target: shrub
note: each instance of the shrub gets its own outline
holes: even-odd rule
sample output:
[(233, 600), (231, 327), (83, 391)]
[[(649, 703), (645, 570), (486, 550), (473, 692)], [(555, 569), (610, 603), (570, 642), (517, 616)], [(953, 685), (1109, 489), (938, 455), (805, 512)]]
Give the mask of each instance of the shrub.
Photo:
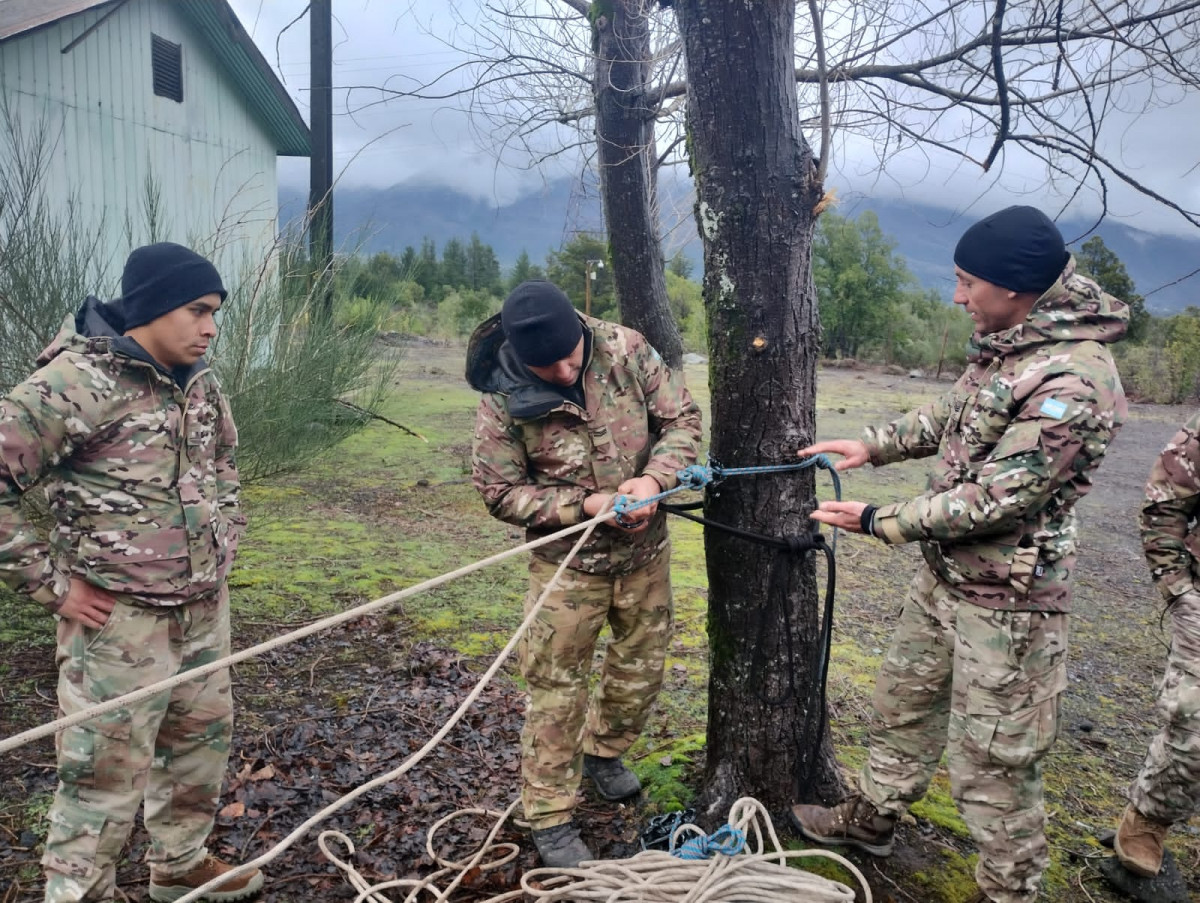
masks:
[[(246, 259), (236, 273), (222, 273), (231, 292), (219, 315), (220, 331), (211, 346), (210, 361), (229, 396), (241, 438), (239, 462), (245, 481), (300, 467), (362, 425), (381, 406), (397, 352), (377, 346), (374, 340), (387, 309), (361, 299), (343, 308), (335, 297), (333, 318), (323, 313), (329, 278), (315, 276), (304, 255), (302, 241), (295, 235), (279, 240), (261, 260)], [(8, 131), (7, 142), (0, 143), (0, 391), (8, 389), (34, 371), (36, 357), (56, 333), (67, 314), (77, 309), (87, 293), (109, 296), (101, 280), (110, 263), (103, 240), (104, 224), (86, 225), (67, 208), (55, 207), (45, 189), (52, 145), (44, 124), (28, 130), (0, 103), (0, 119)], [(144, 230), (153, 241), (165, 214), (157, 200), (161, 195), (151, 180), (144, 187)], [(220, 226), (212, 236), (188, 239), (188, 244), (209, 257), (226, 238)], [(127, 252), (134, 246), (133, 229), (126, 220)]]

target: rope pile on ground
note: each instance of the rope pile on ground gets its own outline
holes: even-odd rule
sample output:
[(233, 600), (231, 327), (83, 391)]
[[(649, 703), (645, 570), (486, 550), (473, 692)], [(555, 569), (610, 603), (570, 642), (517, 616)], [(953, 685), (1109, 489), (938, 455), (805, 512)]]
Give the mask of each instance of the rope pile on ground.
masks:
[[(674, 853), (647, 849), (626, 860), (594, 860), (569, 869), (534, 868), (523, 875), (520, 889), (491, 897), (479, 903), (505, 903), (525, 897), (547, 903), (724, 903), (774, 903), (783, 899), (812, 903), (853, 903), (856, 892), (845, 884), (787, 865), (788, 860), (806, 857), (828, 858), (849, 871), (862, 886), (865, 903), (872, 903), (871, 890), (864, 876), (851, 862), (833, 852), (821, 849), (783, 850), (767, 810), (753, 798), (741, 798), (732, 805), (728, 824), (711, 837), (751, 839), (734, 845), (743, 851), (728, 854), (711, 846), (709, 858), (684, 858), (678, 855), (690, 840)], [(472, 870), (489, 871), (509, 863), (518, 853), (511, 844), (492, 845), (495, 837), (518, 803), (514, 802), (505, 813), (464, 809), (438, 821), (428, 830), (427, 851), (441, 869), (424, 879), (397, 879), (372, 885), (348, 862), (330, 853), (328, 842), (336, 838), (353, 855), (353, 843), (341, 832), (323, 831), (318, 843), (327, 858), (343, 871), (358, 893), (354, 903), (394, 903), (381, 892), (391, 889), (407, 889), (403, 903), (418, 903), (424, 893), (436, 901), (446, 901)], [(499, 818), (479, 848), (465, 861), (446, 860), (436, 852), (435, 838), (437, 830), (455, 818), (482, 815)], [(678, 827), (671, 843), (686, 833), (710, 837), (693, 824)], [(452, 876), (451, 882), (441, 889), (437, 884)]]

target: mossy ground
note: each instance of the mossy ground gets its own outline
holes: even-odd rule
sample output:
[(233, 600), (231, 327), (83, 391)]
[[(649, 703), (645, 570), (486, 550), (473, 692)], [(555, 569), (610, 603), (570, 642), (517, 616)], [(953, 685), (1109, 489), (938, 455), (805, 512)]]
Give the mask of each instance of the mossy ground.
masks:
[[(425, 442), (384, 423), (374, 423), (300, 474), (275, 478), (245, 490), (250, 525), (231, 584), (236, 648), (469, 564), (521, 542), (519, 532), (488, 517), (469, 481), (470, 444), (477, 396), (461, 380), (462, 349), (422, 346), (408, 351), (385, 415), (423, 434)], [(1086, 864), (1096, 850), (1095, 834), (1114, 824), (1153, 728), (1153, 684), (1165, 657), (1154, 595), (1141, 562), (1132, 512), (1151, 460), (1187, 412), (1140, 405), (1097, 480), (1099, 488), (1081, 507), (1083, 538), (1072, 630), (1071, 688), (1064, 701), (1062, 735), (1045, 768), (1053, 861), (1044, 899), (1069, 903), (1116, 900)], [(667, 811), (689, 803), (702, 757), (706, 714), (706, 572), (700, 527), (677, 520), (673, 528), (677, 632), (670, 649), (665, 687), (649, 729), (628, 756), (646, 787), (647, 812)], [(915, 548), (888, 548), (857, 536), (842, 536), (838, 548), (838, 597), (828, 694), (838, 757), (849, 774), (865, 761), (873, 679), (917, 561)], [(399, 603), (388, 617), (416, 641), (425, 638), (483, 663), (501, 648), (521, 619), (526, 564), (518, 557)], [(949, 795), (944, 769), (900, 833), (904, 852), (885, 864), (853, 857), (884, 893), (903, 887), (902, 899), (956, 903), (972, 893), (973, 848)], [(856, 435), (862, 424), (887, 420), (943, 391), (946, 384), (866, 371), (826, 369), (819, 376), (818, 431), (822, 439)], [(0, 692), (9, 717), (23, 707), (48, 718), (45, 694), (52, 685), (52, 626), (42, 613), (27, 602), (0, 600)], [(913, 462), (843, 475), (843, 495), (880, 503), (912, 497), (923, 488), (925, 465)], [(402, 661), (408, 649), (394, 640), (389, 648), (333, 648), (296, 667), (317, 675), (348, 657), (370, 656)], [(256, 708), (288, 701), (255, 689), (252, 678), (268, 666), (252, 663), (239, 667), (241, 717), (254, 719)], [(1176, 830), (1170, 842), (1185, 872), (1196, 875), (1200, 841), (1186, 830)], [(707, 407), (707, 377), (702, 367), (690, 367), (687, 379), (702, 406)], [(849, 880), (827, 861), (811, 860), (811, 870)], [(0, 814), (35, 801), (6, 799), (0, 786)], [(339, 691), (348, 699), (371, 688), (348, 686)], [(830, 498), (829, 479), (820, 477), (817, 492)], [(518, 680), (510, 661), (506, 676)]]

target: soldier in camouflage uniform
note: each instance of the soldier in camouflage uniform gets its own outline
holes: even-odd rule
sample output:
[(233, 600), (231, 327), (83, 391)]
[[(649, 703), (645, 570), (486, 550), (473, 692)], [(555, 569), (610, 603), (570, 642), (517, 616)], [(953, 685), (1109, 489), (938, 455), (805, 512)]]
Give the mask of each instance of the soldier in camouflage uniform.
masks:
[(1156, 876), (1162, 867), (1165, 837), (1171, 825), (1188, 819), (1200, 809), (1200, 588), (1200, 437), (1200, 412), (1173, 437), (1155, 463), (1147, 483), (1140, 521), (1144, 552), (1154, 580), (1165, 599), (1174, 629), (1167, 665), (1160, 687), (1158, 703), (1166, 722), (1152, 742), (1144, 764), (1130, 791), (1130, 802), (1118, 827), (1113, 846), (1124, 867), (1142, 877)]
[[(203, 356), (216, 330), (213, 317), (227, 294), (212, 263), (180, 245), (161, 243), (134, 250), (124, 267), (121, 300), (104, 304), (90, 297), (38, 359), (39, 369), (0, 401), (0, 577), (57, 615), (58, 702), (68, 715), (230, 654), (227, 578), (244, 525), (234, 455), (237, 436), (227, 403)], [(151, 699), (66, 729), (57, 738), (59, 785), (50, 814), (44, 858), (47, 903), (114, 900), (115, 869), (141, 803), (150, 839), (151, 900), (171, 901), (230, 869), (206, 851), (231, 743), (232, 705), (228, 671), (219, 671)], [(22, 515), (20, 497), (37, 486), (47, 494), (54, 520), (46, 541)], [(227, 881), (205, 900), (240, 900), (258, 892), (264, 877), (256, 872)]]
[(1121, 384), (1106, 344), (1125, 334), (1127, 307), (1078, 274), (1055, 225), (1033, 207), (1010, 207), (967, 229), (955, 250), (956, 303), (963, 305), (976, 324), (968, 369), (947, 394), (884, 427), (866, 429), (862, 439), (816, 443), (800, 454), (838, 453), (838, 469), (937, 455), (926, 493), (914, 500), (877, 507), (859, 502), (825, 502), (813, 518), (893, 544), (919, 541), (924, 558), (877, 679), (870, 751), (855, 794), (835, 807), (796, 805), (790, 812), (795, 827), (816, 842), (854, 845), (880, 856), (891, 853), (895, 818), (924, 793), (945, 749), (954, 797), (980, 850), (975, 901), (1022, 903), (1035, 899), (1048, 856), (1040, 761), (1057, 738), (1059, 697), (1066, 685), (1067, 622), (1075, 560), (1075, 503), (1092, 488), (1092, 475), (1127, 411)]
[[(467, 376), (472, 386), (485, 393), (478, 409), (473, 451), (474, 483), (495, 518), (526, 528), (529, 540), (588, 519), (607, 509), (616, 493), (643, 500), (677, 484), (677, 471), (695, 462), (701, 433), (700, 412), (681, 380), (636, 331), (578, 314), (564, 294), (551, 283), (537, 281), (520, 284), (505, 301), (502, 313), (477, 328), (468, 349)], [(521, 667), (528, 684), (529, 702), (522, 738), (523, 805), (544, 864), (563, 868), (592, 857), (571, 818), (582, 773), (593, 779), (601, 796), (614, 801), (636, 795), (641, 784), (619, 759), (640, 734), (660, 687), (673, 619), (669, 566), (670, 550), (665, 514), (650, 505), (633, 513), (631, 526), (601, 525), (568, 566), (521, 645)], [(526, 611), (534, 604), (577, 538), (567, 537), (533, 551)], [(613, 629), (598, 686), (589, 705), (588, 686), (594, 649), (605, 622)]]

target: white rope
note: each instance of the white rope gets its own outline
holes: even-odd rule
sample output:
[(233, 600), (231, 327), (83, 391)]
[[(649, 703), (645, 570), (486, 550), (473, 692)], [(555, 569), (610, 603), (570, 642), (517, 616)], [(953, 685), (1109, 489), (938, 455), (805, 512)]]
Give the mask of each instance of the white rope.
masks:
[[(405, 888), (410, 890), (404, 901), (416, 901), (422, 892), (428, 893), (437, 901), (448, 900), (450, 895), (473, 870), (483, 873), (500, 868), (514, 860), (520, 853), (519, 846), (506, 842), (495, 845), (494, 838), (520, 802), (519, 797), (502, 813), (476, 808), (457, 811), (439, 820), (428, 830), (426, 847), (430, 858), (442, 868), (423, 879), (396, 879), (372, 885), (349, 863), (332, 854), (328, 847), (328, 841), (336, 839), (347, 848), (349, 857), (354, 854), (353, 842), (344, 834), (336, 830), (323, 831), (318, 838), (318, 845), (327, 858), (346, 874), (348, 881), (359, 891), (353, 903), (392, 903), (379, 892), (386, 889)], [(475, 816), (493, 817), (497, 820), (477, 851), (465, 862), (446, 860), (435, 851), (434, 838), (438, 830), (446, 824), (456, 819)], [(490, 903), (502, 903), (523, 898), (524, 890), (515, 889), (490, 898)], [(437, 887), (438, 882), (451, 875), (457, 875), (443, 891)], [(493, 850), (497, 857), (483, 861), (485, 855), (493, 855)]]
[(304, 627), (212, 662), (180, 673), (175, 676), (103, 702), (0, 741), (0, 755), (72, 726), (118, 709), (131, 706), (160, 693), (241, 662), (390, 606), (406, 598), (440, 586), (459, 578), (574, 533), (585, 531), (584, 538), (598, 525), (616, 516), (611, 510), (590, 520), (502, 552), (458, 569), (340, 613), (322, 619)]
[[(610, 510), (584, 523), (485, 560), (454, 573), (460, 575), (529, 548), (534, 547), (565, 533), (583, 531), (513, 635), (472, 690), (446, 722), (426, 743), (395, 769), (363, 784), (339, 798), (309, 818), (271, 849), (255, 859), (236, 867), (177, 899), (176, 903), (191, 903), (202, 898), (206, 892), (232, 878), (247, 874), (271, 862), (288, 849), (314, 826), (365, 794), (402, 776), (423, 759), (454, 727), (479, 696), (535, 619), (569, 563), (594, 531), (597, 525), (614, 516), (615, 512)], [(433, 585), (440, 577), (421, 586)]]
[[(504, 903), (525, 897), (538, 901), (582, 903), (773, 903), (784, 899), (804, 903), (854, 903), (855, 891), (846, 885), (786, 864), (790, 858), (817, 857), (833, 860), (851, 873), (863, 889), (865, 903), (873, 903), (870, 886), (857, 866), (837, 854), (823, 849), (783, 850), (768, 811), (753, 798), (740, 798), (730, 808), (729, 825), (747, 834), (749, 852), (727, 855), (719, 853), (703, 860), (686, 860), (662, 851), (643, 851), (626, 860), (592, 860), (570, 869), (539, 868), (523, 873), (520, 889), (504, 892), (479, 903)], [(488, 871), (509, 863), (517, 853), (513, 844), (492, 845), (495, 837), (516, 806), (517, 800), (502, 814), (479, 809), (461, 810), (434, 823), (427, 836), (427, 850), (440, 869), (424, 879), (395, 879), (371, 885), (352, 865), (329, 852), (326, 840), (339, 839), (353, 856), (354, 846), (347, 836), (335, 831), (323, 832), (318, 842), (327, 858), (343, 871), (358, 893), (354, 903), (393, 903), (382, 891), (390, 889), (408, 889), (404, 903), (415, 903), (423, 892), (436, 901), (446, 901), (471, 870)], [(435, 853), (434, 838), (437, 830), (455, 818), (480, 815), (499, 818), (488, 835), (467, 862), (448, 861)], [(683, 825), (674, 832), (705, 833), (695, 825)], [(451, 875), (456, 877), (442, 890), (437, 884)], [(772, 845), (767, 850), (763, 832)]]

